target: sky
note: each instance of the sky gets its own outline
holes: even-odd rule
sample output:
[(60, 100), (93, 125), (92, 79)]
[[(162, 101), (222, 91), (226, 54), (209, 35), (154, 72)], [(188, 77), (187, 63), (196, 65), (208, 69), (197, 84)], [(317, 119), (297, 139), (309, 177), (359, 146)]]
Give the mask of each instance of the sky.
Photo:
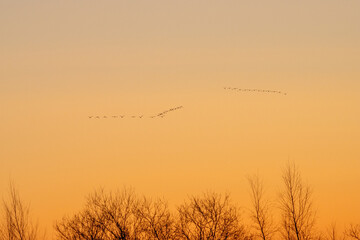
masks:
[[(319, 225), (359, 223), (360, 201), (360, 150), (359, 146), (360, 130), (360, 67), (360, 4), (359, 0), (266, 1), (232, 0), (220, 1), (130, 0), (80, 0), (74, 1), (0, 0), (0, 197), (6, 197), (9, 180), (14, 181), (24, 199), (31, 203), (33, 215), (48, 229), (63, 216), (80, 210), (84, 203), (86, 195), (102, 186), (110, 190), (130, 185), (139, 193), (155, 197), (165, 197), (174, 207), (188, 196), (209, 190), (232, 193), (232, 199), (242, 206), (249, 206), (249, 192), (247, 176), (257, 173), (264, 178), (270, 199), (276, 199), (281, 188), (281, 174), (288, 161), (294, 162), (299, 167), (303, 178), (313, 189)], [(265, 89), (286, 92), (288, 95), (227, 90), (223, 87), (247, 89)], [(168, 113), (164, 118), (149, 118), (149, 116), (179, 106), (184, 108)], [(96, 119), (88, 116), (107, 116), (126, 115), (123, 119), (118, 118)], [(144, 118), (128, 118), (133, 115)]]

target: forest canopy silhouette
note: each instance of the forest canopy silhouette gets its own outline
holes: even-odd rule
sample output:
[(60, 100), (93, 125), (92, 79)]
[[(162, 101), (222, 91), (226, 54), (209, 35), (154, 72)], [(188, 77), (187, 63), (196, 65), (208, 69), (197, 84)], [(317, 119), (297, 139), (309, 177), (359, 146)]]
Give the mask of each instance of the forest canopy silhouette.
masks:
[[(70, 216), (65, 216), (54, 223), (55, 238), (61, 240), (138, 240), (146, 239), (153, 240), (169, 240), (174, 239), (185, 240), (254, 240), (258, 239), (263, 240), (279, 239), (290, 240), (309, 240), (316, 239), (320, 240), (355, 239), (360, 240), (360, 225), (351, 224), (339, 234), (335, 224), (331, 225), (325, 233), (316, 229), (316, 209), (313, 204), (312, 189), (302, 180), (300, 172), (295, 165), (290, 163), (282, 170), (282, 186), (279, 198), (274, 201), (267, 198), (262, 180), (257, 174), (248, 178), (250, 193), (252, 199), (249, 214), (245, 214), (237, 204), (232, 201), (229, 194), (221, 194), (209, 191), (205, 193), (189, 197), (174, 210), (170, 210), (166, 200), (162, 199), (152, 199), (148, 197), (137, 195), (132, 188), (125, 188), (115, 191), (98, 190), (87, 196), (85, 204), (81, 210)], [(0, 240), (28, 240), (47, 239), (45, 235), (41, 234), (38, 226), (33, 220), (30, 213), (30, 206), (23, 202), (14, 184), (10, 182), (9, 187), (8, 198), (3, 200), (2, 212), (0, 222)], [(280, 218), (274, 218), (277, 214)]]

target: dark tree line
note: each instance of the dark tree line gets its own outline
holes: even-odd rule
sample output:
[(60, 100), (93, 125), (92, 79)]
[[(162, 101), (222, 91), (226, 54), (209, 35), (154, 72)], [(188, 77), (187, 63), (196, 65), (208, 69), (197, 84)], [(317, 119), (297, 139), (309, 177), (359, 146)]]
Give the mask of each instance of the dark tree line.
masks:
[(64, 218), (55, 224), (55, 228), (59, 238), (65, 240), (89, 240), (104, 239), (108, 240), (121, 239), (129, 239), (133, 240), (140, 239), (162, 240), (177, 239), (230, 239), (245, 239), (246, 236), (244, 227), (240, 220), (238, 209), (230, 201), (229, 196), (224, 196), (214, 193), (208, 193), (198, 197), (191, 197), (189, 200), (178, 207), (178, 213), (175, 217), (170, 211), (165, 200), (151, 200), (145, 197), (138, 198), (132, 190), (125, 189), (117, 193), (106, 192), (102, 190), (88, 197), (86, 206), (81, 212), (69, 218)]
[[(82, 210), (71, 216), (64, 217), (55, 223), (56, 239), (61, 240), (182, 240), (272, 240), (278, 239), (287, 240), (360, 240), (360, 225), (351, 225), (339, 234), (334, 224), (324, 234), (315, 229), (315, 222), (316, 218), (311, 189), (302, 179), (299, 171), (294, 164), (288, 164), (282, 173), (283, 187), (276, 201), (270, 201), (266, 195), (265, 187), (260, 177), (256, 175), (248, 178), (252, 203), (249, 213), (250, 218), (246, 219), (245, 214), (241, 214), (238, 206), (232, 202), (229, 195), (209, 192), (196, 196), (191, 196), (173, 211), (169, 209), (166, 201), (162, 199), (151, 199), (144, 196), (140, 197), (131, 189), (125, 189), (114, 192), (108, 192), (102, 189), (94, 192), (87, 197), (85, 205)], [(9, 198), (3, 201), (3, 213), (0, 220), (0, 240), (37, 240), (44, 237), (40, 236), (37, 225), (31, 220), (29, 206), (24, 204), (14, 186), (10, 184)], [(275, 212), (280, 213), (280, 218), (275, 218)]]

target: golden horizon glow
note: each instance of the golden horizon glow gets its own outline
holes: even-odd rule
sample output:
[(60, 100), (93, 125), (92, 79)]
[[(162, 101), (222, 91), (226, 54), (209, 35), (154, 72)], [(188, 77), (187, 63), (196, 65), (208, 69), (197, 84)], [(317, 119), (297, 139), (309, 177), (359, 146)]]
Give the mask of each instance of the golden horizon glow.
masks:
[[(184, 200), (190, 194), (198, 194), (209, 189), (219, 192), (228, 191), (240, 206), (248, 207), (248, 185), (245, 177), (257, 172), (264, 178), (271, 198), (275, 198), (281, 185), (281, 171), (287, 161), (294, 161), (299, 167), (304, 178), (313, 187), (319, 225), (323, 227), (335, 221), (344, 224), (360, 221), (358, 214), (360, 195), (356, 190), (359, 186), (360, 152), (358, 145), (360, 134), (360, 69), (360, 28), (359, 1), (352, 0), (344, 2), (326, 0), (291, 2), (282, 0), (266, 1), (167, 1), (163, 0), (149, 1), (140, 0), (18, 1), (3, 0), (0, 4), (1, 53), (0, 58), (0, 189), (5, 195), (9, 179), (13, 179), (25, 200), (30, 201), (33, 214), (50, 233), (54, 221), (81, 208), (86, 195), (101, 186), (110, 189), (132, 185), (138, 193), (153, 196), (164, 196), (174, 206)], [(184, 107), (160, 119), (87, 119), (91, 115), (147, 115), (178, 106)], [(226, 91), (224, 87), (279, 90), (288, 94), (284, 95)]]

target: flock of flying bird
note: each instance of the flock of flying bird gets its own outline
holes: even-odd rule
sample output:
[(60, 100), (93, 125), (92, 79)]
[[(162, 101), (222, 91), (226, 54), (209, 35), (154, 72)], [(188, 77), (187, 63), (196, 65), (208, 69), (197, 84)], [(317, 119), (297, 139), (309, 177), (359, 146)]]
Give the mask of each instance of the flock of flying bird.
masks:
[(287, 93), (275, 90), (271, 90), (255, 89), (248, 89), (236, 88), (228, 87), (224, 87), (225, 90), (244, 91), (242, 92), (256, 92), (271, 93), (275, 93), (280, 94), (287, 95)]
[(178, 106), (180, 107), (171, 108), (161, 112), (154, 115), (147, 116), (141, 115), (128, 115), (130, 116), (124, 115), (116, 115), (108, 116), (106, 115), (102, 116), (96, 115), (98, 116), (88, 116), (89, 119), (106, 119), (111, 118), (115, 119), (120, 118), (141, 118), (139, 119), (146, 118), (155, 118), (159, 117), (163, 118), (164, 117), (170, 112), (178, 110), (184, 107), (182, 106)]
[[(115, 119), (120, 118), (141, 118), (139, 119), (146, 118), (157, 118), (161, 117), (162, 118), (166, 116), (169, 112), (175, 111), (180, 109), (184, 107), (182, 106), (178, 106), (180, 107), (171, 108), (157, 114), (148, 116), (140, 115), (129, 115), (131, 116), (123, 115), (119, 115), (105, 116), (107, 115), (102, 116), (96, 115), (98, 116), (88, 116), (89, 119), (104, 119), (111, 118)], [(247, 92), (252, 92), (271, 93), (278, 94), (287, 95), (287, 93), (275, 90), (252, 89), (235, 88), (231, 87), (230, 87), (224, 87), (225, 90), (229, 90)]]

